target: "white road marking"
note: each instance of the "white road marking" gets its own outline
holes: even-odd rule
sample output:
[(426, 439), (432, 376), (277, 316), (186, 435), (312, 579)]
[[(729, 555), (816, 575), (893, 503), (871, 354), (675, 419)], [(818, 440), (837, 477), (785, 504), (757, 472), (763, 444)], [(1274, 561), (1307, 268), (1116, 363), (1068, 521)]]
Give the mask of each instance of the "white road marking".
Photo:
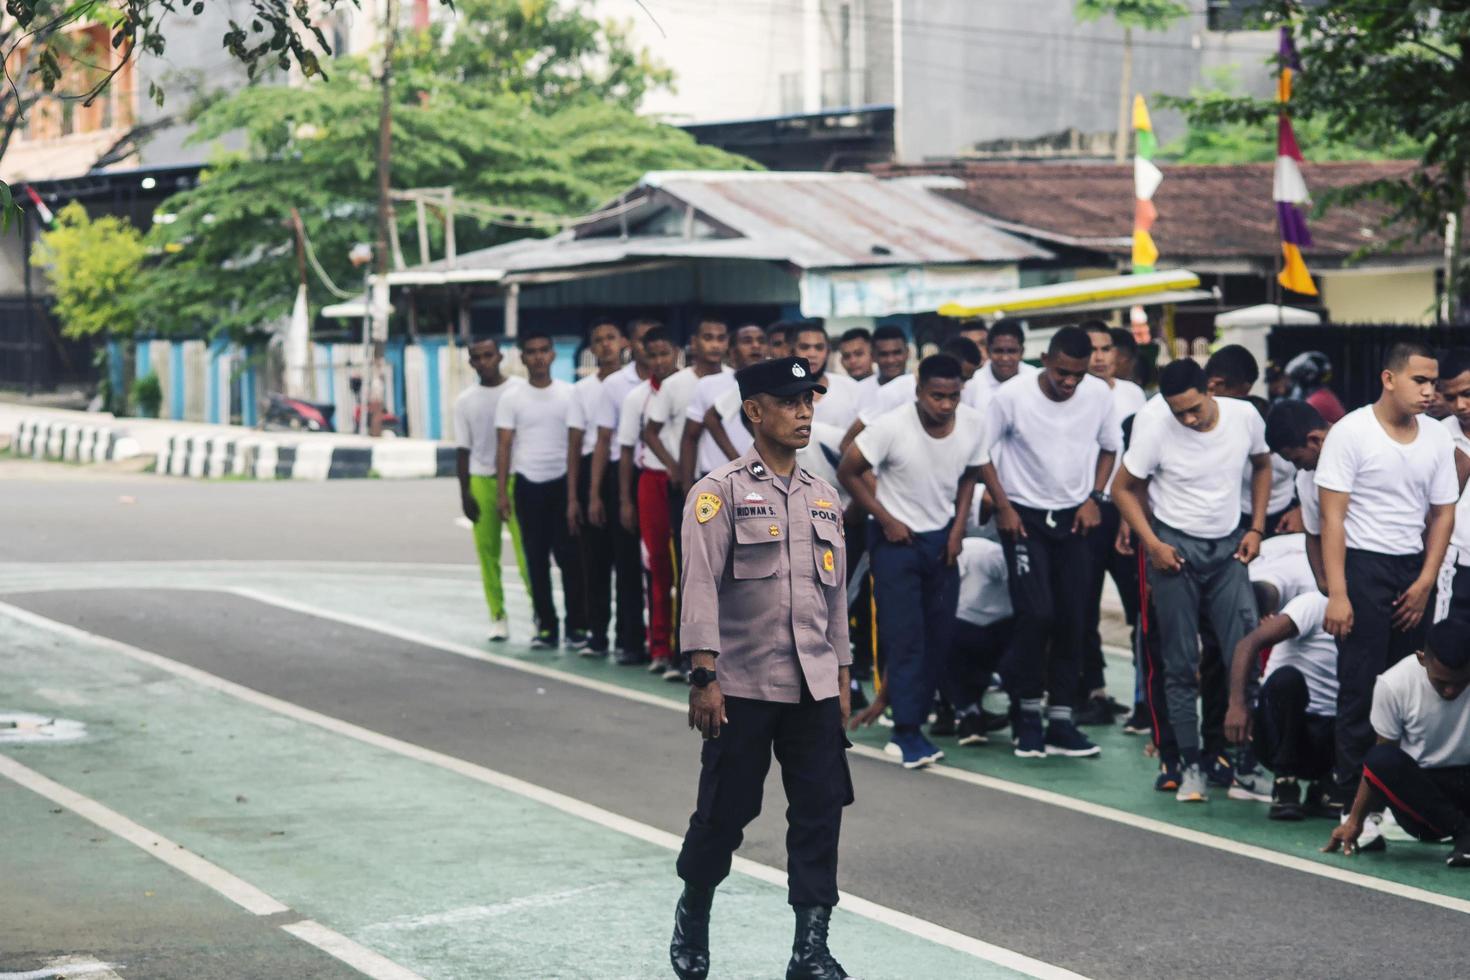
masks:
[(0, 980), (47, 980), (47, 978), (70, 978), (87, 977), (93, 980), (122, 980), (114, 970), (122, 968), (111, 964), (101, 962), (89, 957), (73, 956), (65, 956), (49, 960), (45, 968), (29, 971), (0, 973)]
[[(1350, 870), (1342, 866), (1320, 862), (1180, 826), (1111, 807), (995, 777), (941, 764), (923, 771), (929, 774), (986, 788), (1268, 864), (1470, 915), (1470, 901)], [(230, 592), (285, 609), (381, 633), (414, 643), (614, 696), (685, 714), (688, 708), (671, 699), (541, 665), (483, 651), (402, 628), (276, 596), (253, 589), (239, 588)], [(894, 760), (877, 748), (857, 744), (851, 753), (892, 765)], [(11, 609), (0, 602), (0, 612)]]
[[(408, 758), (425, 763), (543, 804), (563, 812), (676, 853), (683, 845), (680, 837), (597, 806), (453, 756), (408, 743), (249, 688), (167, 657), (0, 602), (0, 612), (17, 620), (119, 654), (264, 709)], [(842, 891), (841, 906), (848, 911), (977, 958), (1043, 980), (1087, 980), (1082, 975), (926, 921)], [(786, 871), (737, 856), (732, 867), (747, 875), (782, 888), (786, 886)], [(651, 704), (683, 710), (667, 700), (648, 695)], [(620, 695), (635, 694), (600, 682), (592, 682)], [(0, 773), (4, 773), (6, 764), (26, 769), (0, 755)], [(560, 680), (587, 680), (549, 672)], [(412, 973), (383, 977), (388, 980), (412, 977)]]
[[(64, 807), (180, 871), (252, 913), (261, 916), (290, 912), (290, 908), (247, 882), (96, 801), (62, 785), (0, 753), (0, 775)], [(309, 919), (280, 926), (283, 930), (324, 951), (375, 980), (423, 980), (417, 974)], [(80, 975), (76, 966), (67, 966), (61, 971), (46, 971), (23, 974), (0, 974), (0, 980)], [(13, 607), (0, 605), (3, 610), (10, 613)]]
[(397, 932), (462, 925), (468, 923), (475, 923), (536, 909), (552, 908), (587, 895), (621, 887), (619, 883), (607, 882), (548, 893), (515, 898), (494, 904), (461, 907), (420, 915), (398, 917), (365, 926), (363, 932), (383, 931)]

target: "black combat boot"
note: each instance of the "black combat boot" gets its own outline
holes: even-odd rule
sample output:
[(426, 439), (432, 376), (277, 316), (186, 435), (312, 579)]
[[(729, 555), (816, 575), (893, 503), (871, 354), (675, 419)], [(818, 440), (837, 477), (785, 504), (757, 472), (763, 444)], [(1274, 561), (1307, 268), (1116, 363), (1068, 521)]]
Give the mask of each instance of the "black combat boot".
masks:
[(682, 980), (705, 980), (709, 970), (709, 915), (715, 889), (687, 884), (676, 906), (674, 931), (670, 946), (670, 959), (675, 975)]
[(831, 908), (826, 906), (807, 905), (794, 907), (796, 923), (792, 957), (787, 967), (786, 980), (853, 980), (829, 952), (827, 944)]

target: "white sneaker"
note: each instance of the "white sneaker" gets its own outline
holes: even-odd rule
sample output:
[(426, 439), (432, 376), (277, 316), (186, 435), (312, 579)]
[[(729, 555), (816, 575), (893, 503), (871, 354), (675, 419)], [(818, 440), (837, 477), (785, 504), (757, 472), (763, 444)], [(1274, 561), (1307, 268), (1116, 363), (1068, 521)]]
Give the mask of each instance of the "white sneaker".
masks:
[(495, 642), (503, 642), (507, 640), (509, 636), (508, 620), (505, 616), (492, 621), (489, 636), (490, 641)]
[(1376, 852), (1386, 850), (1387, 842), (1382, 831), (1383, 814), (1379, 813), (1368, 813), (1365, 818), (1362, 832), (1357, 843), (1357, 850), (1361, 852)]

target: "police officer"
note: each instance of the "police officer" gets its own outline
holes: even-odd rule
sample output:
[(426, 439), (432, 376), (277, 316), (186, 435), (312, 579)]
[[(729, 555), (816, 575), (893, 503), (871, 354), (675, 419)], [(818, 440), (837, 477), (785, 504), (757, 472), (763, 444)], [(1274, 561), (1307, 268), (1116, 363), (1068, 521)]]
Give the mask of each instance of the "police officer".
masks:
[(844, 731), (849, 708), (850, 652), (846, 606), (844, 535), (836, 490), (798, 467), (796, 454), (810, 440), (815, 393), (825, 393), (802, 358), (788, 357), (748, 366), (737, 373), (743, 413), (755, 441), (748, 453), (712, 471), (689, 491), (683, 515), (684, 569), (681, 622), (681, 644), (692, 660), (689, 724), (704, 736), (697, 804), (676, 867), (686, 886), (678, 903), (670, 957), (676, 975), (684, 980), (708, 976), (708, 924), (714, 890), (728, 874), (745, 826), (758, 815), (773, 748), (787, 795), (789, 901), (796, 913), (796, 932), (786, 980), (841, 980), (848, 976), (827, 949), (828, 922), (837, 899), (836, 870), (842, 807), (853, 802)]

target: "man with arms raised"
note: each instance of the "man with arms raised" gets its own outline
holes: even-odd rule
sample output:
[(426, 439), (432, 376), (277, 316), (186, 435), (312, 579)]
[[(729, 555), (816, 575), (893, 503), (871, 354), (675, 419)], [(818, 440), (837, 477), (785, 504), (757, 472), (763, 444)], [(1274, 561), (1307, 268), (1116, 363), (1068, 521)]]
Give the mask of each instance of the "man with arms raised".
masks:
[(1375, 680), (1382, 672), (1423, 647), (1436, 580), (1449, 545), (1459, 493), (1452, 440), (1443, 426), (1421, 416), (1429, 405), (1438, 376), (1438, 363), (1428, 348), (1414, 341), (1394, 344), (1384, 358), (1379, 399), (1342, 417), (1324, 441), (1316, 471), (1324, 568), (1329, 600), (1324, 627), (1338, 643), (1337, 785), (1344, 805), (1359, 782), (1365, 753), (1374, 745), (1370, 714)]
[[(1099, 508), (1122, 440), (1109, 387), (1087, 373), (1093, 349), (1087, 333), (1076, 327), (1062, 327), (1052, 336), (1041, 372), (998, 389), (988, 403), (984, 421), (984, 447), (993, 461), (981, 466), (981, 476), (992, 499), (1007, 560), (1008, 582), (1015, 618), (1010, 689), (1020, 703), (1015, 723), (1016, 755), (1025, 758), (1053, 755), (1093, 756), (1100, 750), (1074, 726), (1073, 710), (1078, 688), (1090, 577), (1089, 535), (1100, 523)], [(1042, 689), (1048, 694), (1047, 725), (1043, 734)]]

